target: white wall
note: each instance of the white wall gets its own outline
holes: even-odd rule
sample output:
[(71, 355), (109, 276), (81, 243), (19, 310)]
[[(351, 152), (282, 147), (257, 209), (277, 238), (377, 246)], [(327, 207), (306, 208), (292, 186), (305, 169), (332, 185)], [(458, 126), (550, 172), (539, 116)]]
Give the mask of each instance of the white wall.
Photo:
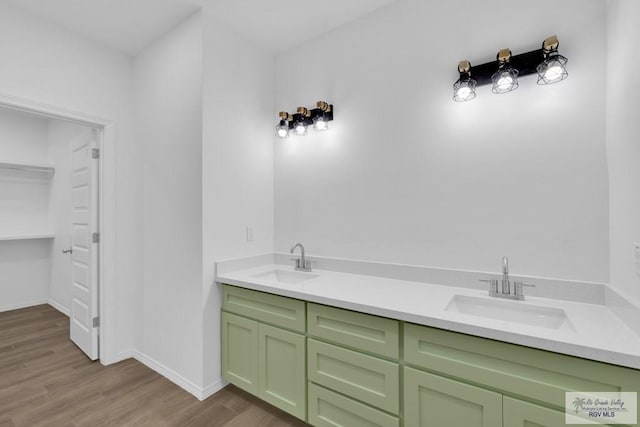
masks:
[(610, 251), (611, 285), (620, 292), (640, 305), (640, 272), (636, 272), (633, 250), (633, 242), (640, 243), (640, 146), (639, 142), (640, 128), (640, 109), (634, 95), (640, 91), (640, 82), (629, 73), (640, 68), (640, 59), (637, 54), (637, 44), (640, 39), (640, 28), (636, 20), (640, 15), (640, 3), (634, 0), (610, 0), (608, 4), (607, 85), (607, 150), (610, 178), (609, 186), (610, 198)]
[[(203, 292), (204, 316), (203, 321), (204, 361), (204, 387), (215, 387), (221, 376), (219, 348), (220, 336), (219, 309), (221, 300), (219, 287), (215, 283), (214, 261), (273, 252), (273, 142), (272, 138), (274, 63), (271, 55), (231, 30), (205, 9), (204, 14), (204, 65), (202, 174), (203, 232)], [(254, 241), (248, 242), (246, 236), (246, 226), (252, 226), (254, 230)]]
[[(0, 312), (48, 302), (51, 239), (42, 239), (21, 241), (1, 240), (5, 236), (46, 234), (51, 231), (48, 213), (48, 202), (50, 191), (50, 180), (43, 175), (11, 170), (0, 169)], [(5, 110), (0, 110), (0, 161), (35, 163), (47, 163), (47, 120)]]
[(197, 387), (201, 386), (202, 370), (202, 174), (201, 166), (202, 130), (202, 20), (199, 12), (153, 43), (135, 58), (136, 135), (143, 154), (143, 266), (144, 272), (142, 302), (137, 322), (141, 327), (137, 348), (144, 356), (163, 366)]
[(48, 127), (47, 138), (49, 162), (55, 165), (56, 171), (51, 181), (51, 190), (49, 196), (49, 208), (50, 222), (55, 233), (55, 239), (52, 244), (50, 279), (48, 294), (49, 302), (63, 312), (70, 313), (71, 303), (71, 255), (62, 253), (62, 249), (68, 249), (71, 245), (70, 225), (72, 220), (71, 209), (72, 204), (71, 177), (71, 149), (73, 142), (81, 138), (85, 141), (90, 138), (91, 128), (59, 120), (48, 120)]
[[(129, 56), (101, 47), (74, 33), (24, 12), (6, 3), (0, 3), (0, 55), (2, 62), (0, 69), (0, 92), (32, 100), (111, 119), (115, 122), (116, 146), (112, 152), (116, 157), (118, 172), (115, 182), (105, 183), (110, 191), (114, 191), (117, 198), (117, 206), (109, 208), (116, 220), (115, 250), (117, 257), (115, 276), (110, 283), (116, 287), (116, 339), (115, 346), (118, 353), (133, 348), (134, 324), (133, 312), (136, 306), (136, 287), (141, 280), (139, 236), (141, 230), (139, 212), (140, 185), (137, 147), (133, 140), (132, 61)], [(106, 361), (115, 359), (116, 354), (109, 354)]]
[[(294, 110), (297, 105), (312, 107), (319, 98), (336, 104), (336, 116), (329, 133), (275, 141), (275, 250), (286, 251), (296, 242), (304, 242), (309, 254), (474, 270), (499, 271), (501, 256), (509, 255), (513, 273), (608, 282), (608, 181), (605, 157), (605, 65), (602, 59), (605, 46), (605, 3), (597, 0), (550, 1), (520, 4), (502, 0), (483, 2), (460, 0), (435, 3), (415, 0), (403, 0), (276, 57), (276, 110)], [(454, 103), (451, 99), (458, 61), (467, 58), (475, 65), (494, 60), (497, 50), (509, 46), (515, 54), (539, 48), (544, 38), (557, 33), (561, 42), (560, 51), (569, 58), (569, 78), (560, 84), (538, 87), (534, 76), (522, 78), (517, 92), (498, 96), (481, 86), (473, 103)]]

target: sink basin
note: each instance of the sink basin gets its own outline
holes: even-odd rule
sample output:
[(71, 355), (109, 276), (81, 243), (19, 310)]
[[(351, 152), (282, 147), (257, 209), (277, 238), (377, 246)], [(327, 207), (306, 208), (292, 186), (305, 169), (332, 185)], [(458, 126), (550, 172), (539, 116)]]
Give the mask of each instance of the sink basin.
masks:
[(455, 295), (446, 307), (447, 311), (517, 323), (557, 330), (564, 330), (575, 331), (563, 309), (557, 308), (526, 304), (526, 305), (519, 301), (513, 301), (488, 298), (482, 298), (460, 295)]
[(266, 272), (252, 275), (252, 277), (260, 279), (275, 281), (282, 283), (291, 284), (295, 284), (299, 283), (318, 277), (318, 275), (305, 272), (284, 270), (278, 269), (268, 271)]

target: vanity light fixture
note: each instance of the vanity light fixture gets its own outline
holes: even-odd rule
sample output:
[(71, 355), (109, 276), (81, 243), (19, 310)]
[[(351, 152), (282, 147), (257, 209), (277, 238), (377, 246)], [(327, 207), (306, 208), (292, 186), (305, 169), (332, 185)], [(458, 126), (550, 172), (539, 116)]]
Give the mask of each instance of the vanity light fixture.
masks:
[(318, 132), (323, 132), (329, 129), (328, 121), (329, 121), (327, 113), (332, 113), (332, 107), (324, 101), (317, 101), (317, 109), (320, 110), (313, 118), (313, 129)]
[(476, 97), (475, 89), (477, 85), (477, 81), (471, 78), (471, 66), (469, 61), (465, 60), (459, 63), (458, 68), (460, 76), (454, 85), (454, 94), (453, 101), (460, 102), (468, 101)]
[(519, 77), (534, 74), (538, 74), (537, 84), (542, 85), (555, 83), (565, 79), (568, 75), (566, 68), (567, 58), (559, 54), (558, 50), (559, 42), (555, 35), (544, 40), (542, 48), (513, 56), (509, 49), (503, 49), (497, 53), (497, 60), (472, 67), (467, 60), (461, 61), (458, 66), (459, 78), (453, 86), (454, 92), (453, 100), (459, 102), (468, 101), (475, 98), (476, 92), (476, 87), (491, 84), (493, 93), (502, 94), (516, 90), (519, 86)]
[(497, 71), (492, 75), (491, 79), (493, 83), (492, 92), (496, 94), (501, 94), (510, 92), (515, 90), (519, 87), (518, 78), (519, 71), (512, 66), (510, 62), (512, 54), (509, 49), (501, 49), (497, 55), (497, 59), (499, 66)]
[(291, 134), (298, 136), (303, 136), (308, 134), (308, 127), (313, 125), (313, 129), (318, 132), (323, 132), (329, 129), (328, 122), (333, 120), (334, 109), (333, 105), (323, 101), (318, 101), (315, 108), (310, 110), (304, 107), (298, 107), (295, 114), (291, 114), (284, 112), (279, 112), (280, 121), (276, 127), (276, 135), (281, 138), (286, 138)]
[(544, 58), (544, 60), (537, 66), (538, 78), (537, 84), (550, 84), (558, 82), (568, 77), (568, 73), (566, 69), (567, 58), (559, 54), (558, 51), (559, 42), (556, 36), (552, 36), (544, 40), (542, 47)]
[(293, 131), (296, 136), (302, 136), (307, 135), (308, 131), (307, 130), (308, 125), (309, 125), (308, 121), (310, 117), (310, 112), (307, 108), (303, 107), (298, 107), (297, 112), (294, 116), (294, 122)]
[(288, 138), (290, 132), (290, 128), (289, 124), (292, 120), (292, 116), (286, 112), (280, 112), (279, 114), (280, 120), (278, 125), (276, 125), (276, 136), (283, 138)]

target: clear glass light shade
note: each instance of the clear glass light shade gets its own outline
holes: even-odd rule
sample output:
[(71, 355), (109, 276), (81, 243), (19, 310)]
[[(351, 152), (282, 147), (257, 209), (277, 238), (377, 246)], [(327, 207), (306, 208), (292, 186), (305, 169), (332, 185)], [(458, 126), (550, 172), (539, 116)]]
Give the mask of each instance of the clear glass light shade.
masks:
[(475, 89), (477, 85), (477, 81), (467, 77), (461, 77), (453, 86), (454, 91), (453, 100), (457, 102), (462, 102), (469, 101), (475, 98), (476, 94)]
[(289, 128), (288, 124), (284, 121), (280, 121), (280, 123), (275, 127), (276, 129), (276, 136), (283, 139), (288, 137), (289, 135)]
[(519, 87), (519, 84), (517, 78), (519, 71), (509, 66), (506, 67), (501, 67), (497, 72), (493, 74), (492, 79), (493, 84), (492, 91), (493, 93), (500, 94), (509, 92), (513, 91)]
[(566, 69), (567, 58), (555, 52), (551, 52), (537, 67), (538, 77), (537, 83), (540, 85), (552, 84), (563, 80), (568, 77), (568, 73)]
[(294, 126), (293, 130), (294, 134), (298, 136), (302, 136), (307, 135), (308, 131), (307, 130), (307, 125), (303, 122), (305, 121), (300, 120), (295, 123)]
[(323, 115), (317, 115), (313, 120), (313, 127), (314, 131), (321, 132), (327, 131), (329, 129), (328, 122), (325, 116)]

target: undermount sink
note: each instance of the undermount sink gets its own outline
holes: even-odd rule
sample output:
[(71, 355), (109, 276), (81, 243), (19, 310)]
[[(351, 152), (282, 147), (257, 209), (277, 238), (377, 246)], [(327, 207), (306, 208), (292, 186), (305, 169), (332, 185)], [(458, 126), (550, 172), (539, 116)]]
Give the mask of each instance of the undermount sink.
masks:
[(299, 283), (318, 277), (318, 275), (305, 272), (283, 270), (279, 269), (269, 271), (253, 275), (252, 277), (260, 279), (275, 281), (282, 283), (293, 284)]
[(564, 310), (559, 308), (547, 307), (527, 304), (517, 301), (510, 301), (461, 295), (455, 295), (448, 304), (445, 310), (462, 314), (478, 316), (505, 321), (518, 323), (558, 330), (562, 330), (575, 331)]

